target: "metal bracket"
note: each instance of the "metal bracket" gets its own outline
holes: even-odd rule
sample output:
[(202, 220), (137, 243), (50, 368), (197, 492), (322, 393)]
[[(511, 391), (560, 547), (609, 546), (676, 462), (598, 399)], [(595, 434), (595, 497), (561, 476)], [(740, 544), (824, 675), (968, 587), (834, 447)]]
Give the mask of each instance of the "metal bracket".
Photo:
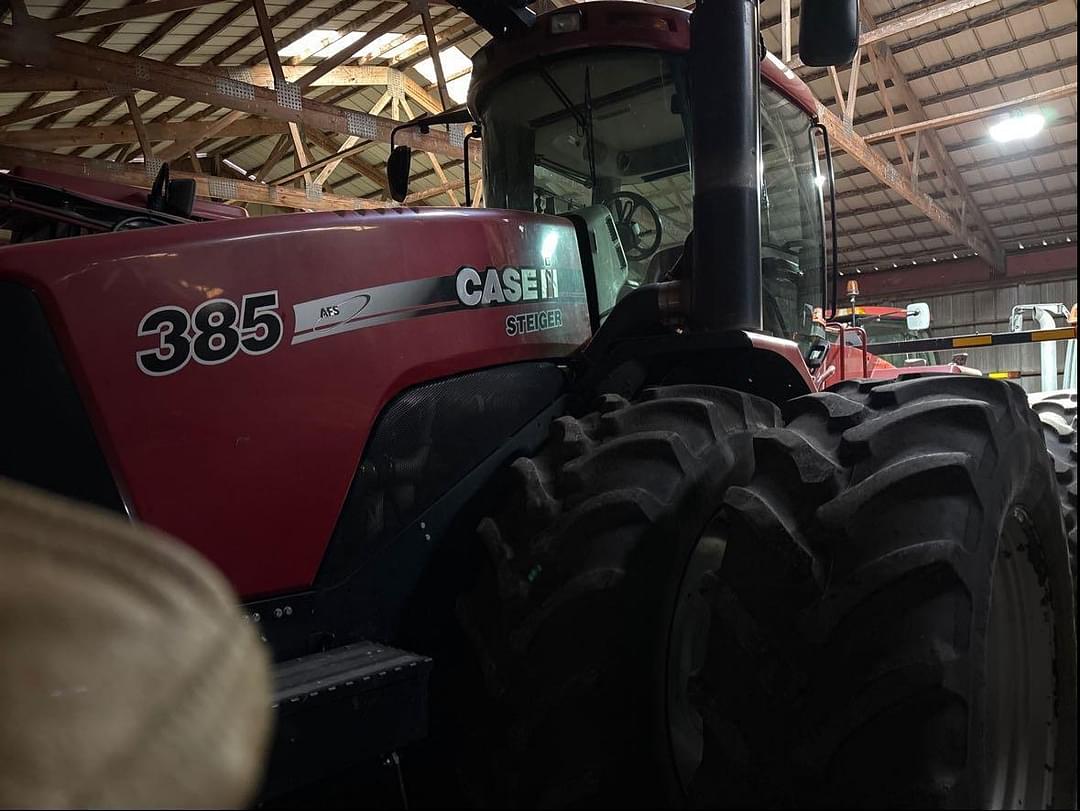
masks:
[(450, 145), (457, 148), (463, 148), (464, 144), (465, 129), (466, 125), (462, 124), (450, 124), (449, 127), (448, 137)]
[(254, 91), (254, 86), (226, 77), (220, 77), (215, 80), (215, 88), (218, 93), (234, 98), (246, 100), (254, 100), (255, 96)]
[(390, 92), (392, 96), (396, 96), (400, 99), (404, 94), (404, 75), (398, 70), (390, 68), (387, 74), (387, 88)]
[(307, 199), (313, 201), (321, 201), (323, 194), (322, 185), (317, 183), (311, 182), (313, 183), (307, 184), (305, 190)]
[(346, 130), (349, 135), (355, 136), (369, 140), (374, 140), (377, 135), (376, 118), (367, 113), (355, 112), (346, 112)]
[(134, 72), (137, 79), (144, 80), (149, 79), (150, 75), (150, 69), (144, 60), (137, 60), (134, 67)]
[(297, 111), (301, 111), (303, 107), (302, 91), (298, 84), (289, 82), (285, 82), (275, 89), (278, 105), (286, 109)]
[(144, 168), (145, 174), (151, 177), (156, 177), (157, 173), (161, 170), (163, 163), (159, 158), (153, 158), (148, 156), (144, 156)]
[(250, 68), (241, 66), (235, 67), (226, 67), (226, 76), (231, 80), (251, 85), (255, 84)]
[(235, 180), (214, 177), (208, 178), (208, 191), (210, 196), (228, 200), (229, 199), (235, 199), (237, 195), (238, 186)]

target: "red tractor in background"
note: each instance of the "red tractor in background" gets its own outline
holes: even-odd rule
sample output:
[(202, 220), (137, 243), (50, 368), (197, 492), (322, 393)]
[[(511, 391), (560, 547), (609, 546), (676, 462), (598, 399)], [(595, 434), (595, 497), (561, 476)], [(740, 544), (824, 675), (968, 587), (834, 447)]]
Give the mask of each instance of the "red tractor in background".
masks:
[[(22, 188), (14, 245), (0, 250), (1, 473), (166, 529), (205, 554), (228, 575), (277, 658), (278, 738), (266, 788), (269, 796), (372, 756), (388, 755), (413, 798), (507, 806), (787, 804), (1045, 807), (1075, 803), (1076, 635), (1065, 536), (1038, 423), (1019, 388), (986, 378), (900, 373), (890, 380), (846, 380), (826, 390), (829, 331), (814, 310), (840, 310), (827, 264), (810, 93), (760, 50), (755, 1), (701, 0), (693, 11), (632, 2), (593, 2), (535, 17), (518, 3), (461, 2), (495, 37), (476, 55), (468, 109), (483, 131), (485, 210), (396, 209), (242, 219), (200, 217), (187, 186), (162, 180), (143, 209), (34, 184)], [(802, 0), (800, 56), (806, 64), (841, 64), (853, 57), (858, 31), (855, 3)], [(692, 192), (692, 219), (673, 229), (664, 201)], [(39, 241), (56, 221), (96, 236)]]

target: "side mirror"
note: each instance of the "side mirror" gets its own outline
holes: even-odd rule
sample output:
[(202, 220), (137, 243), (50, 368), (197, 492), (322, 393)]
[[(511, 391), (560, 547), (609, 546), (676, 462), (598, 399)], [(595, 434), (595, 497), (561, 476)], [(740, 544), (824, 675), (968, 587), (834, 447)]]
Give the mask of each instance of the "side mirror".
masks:
[(816, 67), (841, 66), (851, 62), (858, 47), (859, 27), (858, 0), (803, 0), (799, 15), (799, 57), (805, 65)]
[(398, 145), (392, 149), (386, 164), (387, 177), (390, 194), (393, 200), (400, 203), (404, 201), (407, 196), (411, 169), (411, 148), (407, 145)]
[(928, 329), (930, 325), (930, 309), (928, 303), (914, 303), (907, 306), (907, 327), (910, 332), (919, 331)]
[(167, 188), (166, 207), (169, 212), (185, 218), (190, 217), (193, 211), (196, 195), (196, 182), (192, 179), (169, 180)]

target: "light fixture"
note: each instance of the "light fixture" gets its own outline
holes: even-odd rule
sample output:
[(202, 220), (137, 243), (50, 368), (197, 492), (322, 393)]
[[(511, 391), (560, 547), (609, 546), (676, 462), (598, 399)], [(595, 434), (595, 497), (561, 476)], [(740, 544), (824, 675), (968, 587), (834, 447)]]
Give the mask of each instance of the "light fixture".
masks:
[(823, 188), (825, 181), (825, 177), (819, 173), (815, 175), (814, 180), (815, 183), (819, 189)]
[(1002, 143), (1017, 140), (1031, 138), (1040, 132), (1044, 128), (1045, 118), (1041, 113), (1033, 112), (1018, 112), (1012, 114), (989, 127), (988, 133), (994, 140)]
[(959, 258), (957, 254), (958, 253), (953, 252), (952, 257), (955, 261), (956, 260)]
[(932, 262), (936, 263), (938, 261), (936, 257), (932, 257)]
[(1022, 242), (1018, 242), (1018, 248), (1021, 250), (1025, 249), (1025, 247), (1023, 243)]
[(1047, 246), (1047, 242), (1045, 239), (1041, 241), (1043, 246)]

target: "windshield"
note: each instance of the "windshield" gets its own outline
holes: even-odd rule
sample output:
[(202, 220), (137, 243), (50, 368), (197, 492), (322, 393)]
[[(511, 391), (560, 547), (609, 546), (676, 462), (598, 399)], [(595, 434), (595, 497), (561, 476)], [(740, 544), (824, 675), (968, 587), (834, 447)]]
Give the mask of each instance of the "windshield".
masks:
[[(688, 145), (689, 116), (684, 57), (652, 51), (619, 49), (538, 61), (500, 83), (479, 100), (484, 146), (484, 197), (486, 206), (561, 215), (574, 212), (583, 217), (600, 205), (612, 213), (622, 261), (595, 268), (597, 286), (612, 285), (622, 294), (641, 284), (666, 279), (679, 259), (692, 225), (693, 188)], [(812, 307), (821, 306), (824, 239), (816, 157), (807, 114), (769, 87), (761, 87), (762, 170), (761, 206), (764, 329), (809, 347), (813, 326)]]

